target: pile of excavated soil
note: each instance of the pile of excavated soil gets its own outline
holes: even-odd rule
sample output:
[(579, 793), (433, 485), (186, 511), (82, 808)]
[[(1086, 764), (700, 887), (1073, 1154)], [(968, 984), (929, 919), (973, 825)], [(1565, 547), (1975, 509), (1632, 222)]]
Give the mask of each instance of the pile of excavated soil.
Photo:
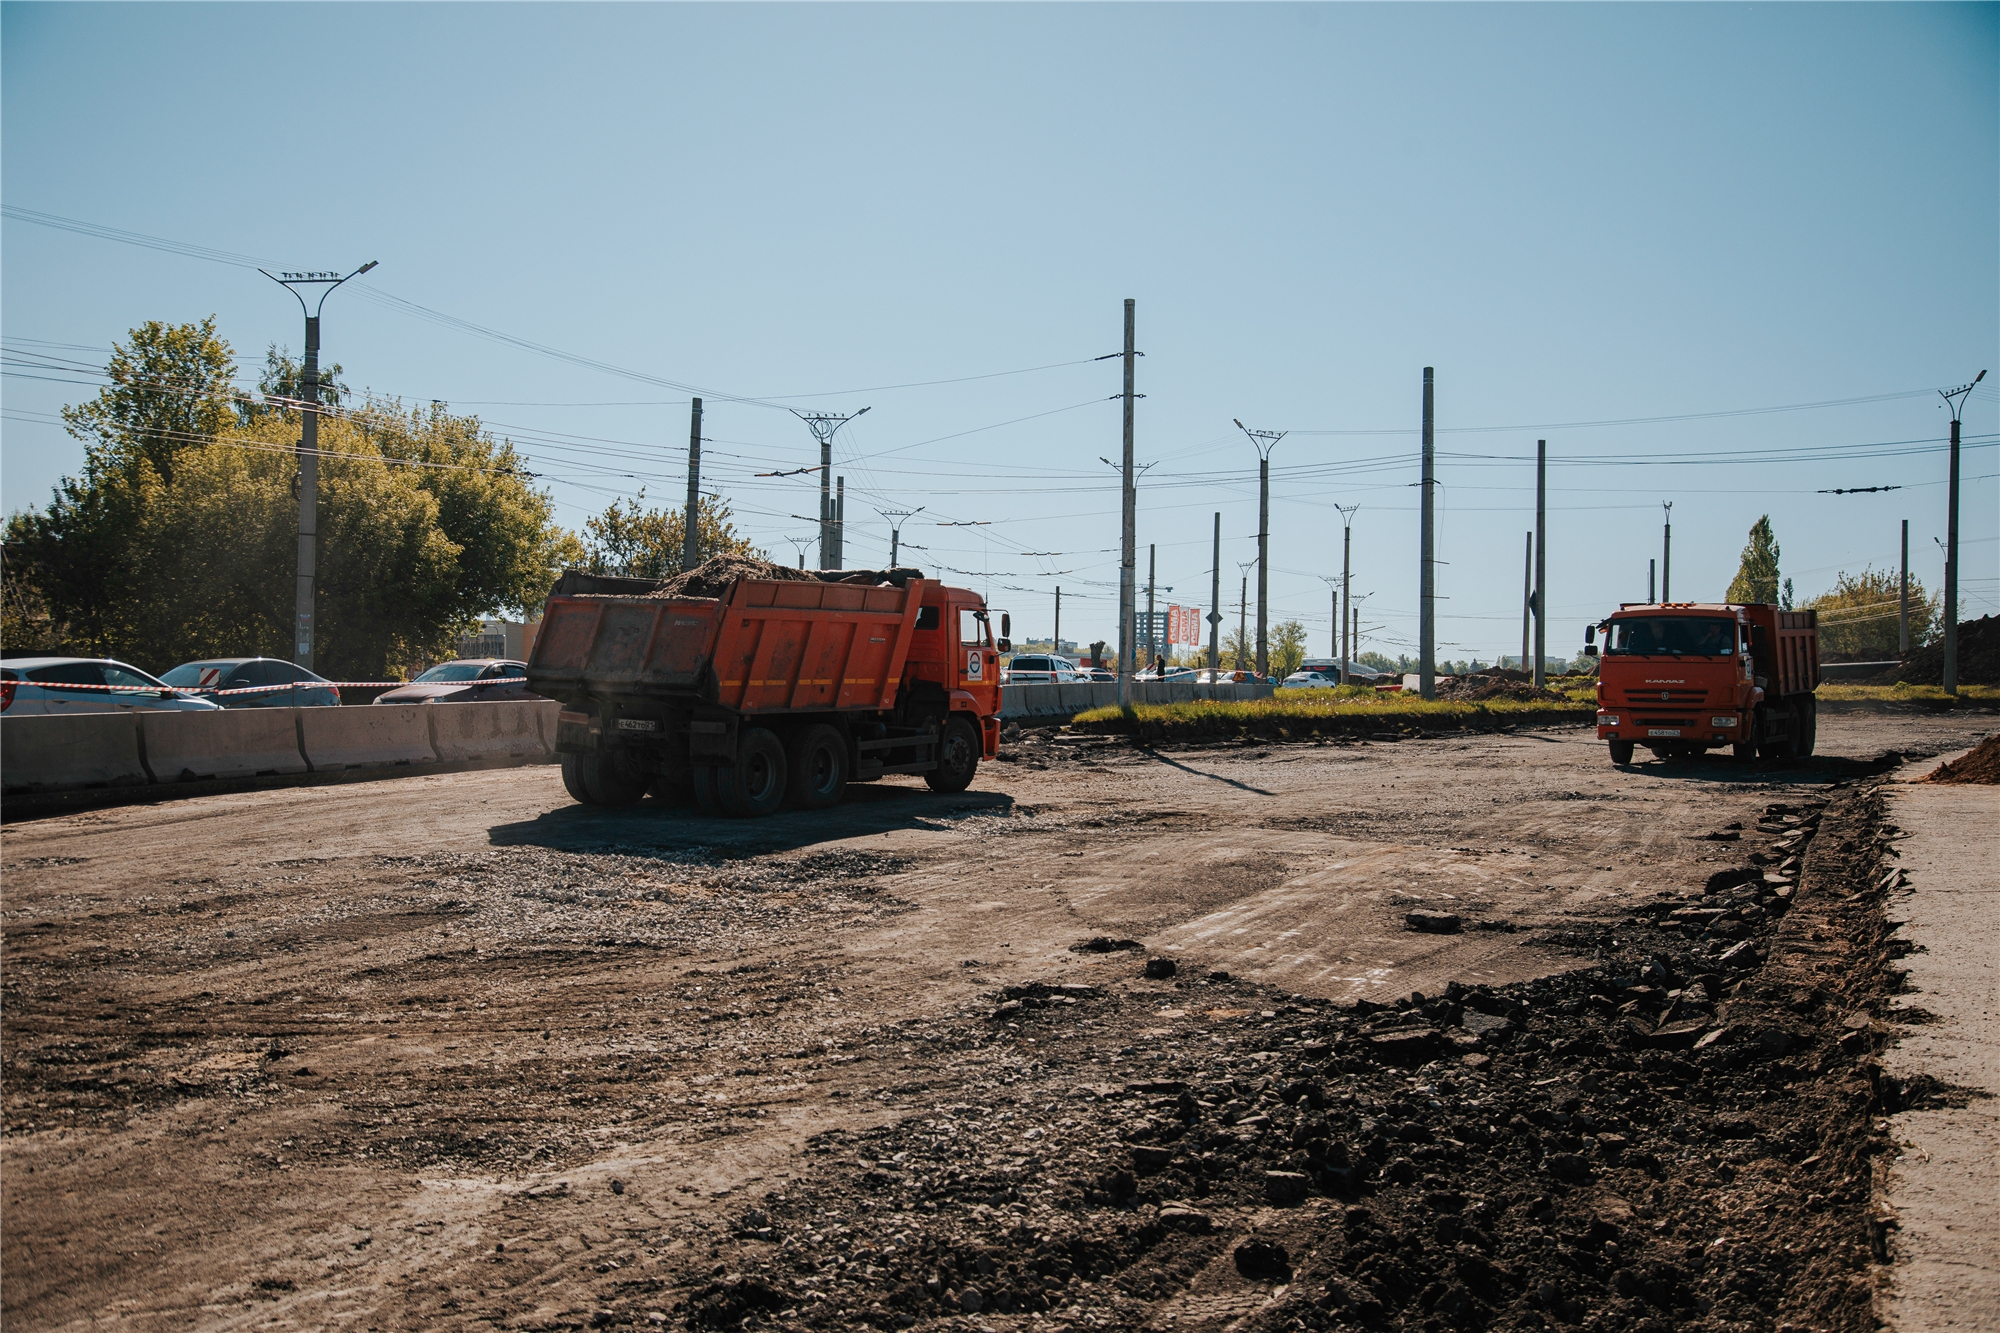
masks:
[(738, 577), (788, 581), (818, 581), (815, 574), (744, 555), (724, 554), (712, 557), (695, 568), (665, 581), (651, 596), (658, 598), (721, 598)]
[[(1987, 616), (1976, 620), (1960, 623), (1958, 627), (1958, 663), (1960, 684), (2000, 684), (2000, 617)], [(1879, 685), (1901, 683), (1938, 685), (1942, 683), (1943, 652), (1941, 639), (1916, 651), (1902, 664), (1866, 682)]]
[(1944, 763), (1920, 780), (1934, 783), (2000, 785), (2000, 733), (1989, 737), (1959, 760)]

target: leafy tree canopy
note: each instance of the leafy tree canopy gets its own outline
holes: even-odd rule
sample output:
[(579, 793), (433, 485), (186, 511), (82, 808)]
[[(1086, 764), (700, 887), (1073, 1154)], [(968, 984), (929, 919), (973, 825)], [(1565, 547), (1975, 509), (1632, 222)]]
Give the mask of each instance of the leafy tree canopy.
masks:
[(1779, 548), (1769, 518), (1765, 514), (1749, 530), (1749, 540), (1740, 557), (1739, 570), (1729, 586), (1725, 598), (1727, 602), (1737, 604), (1776, 604), (1780, 599)]
[[(630, 503), (615, 500), (603, 513), (585, 521), (586, 568), (591, 572), (640, 578), (665, 579), (683, 572), (685, 507), (645, 509), (642, 488)], [(717, 497), (702, 495), (697, 502), (698, 559), (705, 560), (722, 553), (768, 559), (767, 554), (734, 531), (731, 507)]]
[[(1823, 653), (1865, 660), (1889, 660), (1899, 655), (1900, 577), (1896, 571), (1867, 569), (1856, 575), (1840, 572), (1832, 589), (1806, 602), (1806, 608), (1817, 611)], [(1930, 644), (1939, 627), (1940, 599), (1927, 591), (1913, 574), (1910, 581), (1910, 630), (1913, 648)]]
[[(12, 515), (7, 526), (8, 577), (29, 585), (70, 651), (115, 655), (161, 671), (189, 658), (253, 653), (289, 658), (296, 575), (298, 410), (272, 393), (247, 420), (234, 411), (226, 370), (234, 361), (210, 320), (198, 325), (144, 325), (112, 358), (113, 384), (96, 402), (65, 414), (90, 443), (81, 475), (62, 479), (46, 511)], [(535, 489), (511, 444), (487, 437), (476, 417), (456, 417), (441, 405), (407, 412), (394, 401), (371, 401), (358, 410), (321, 418), (315, 667), (334, 678), (368, 679), (449, 653), (457, 636), (492, 611), (537, 609), (562, 566), (582, 558), (581, 544), (553, 523), (549, 496)], [(179, 397), (164, 398), (159, 385), (195, 384)]]
[(1304, 658), (1307, 634), (1304, 626), (1296, 618), (1282, 623), (1275, 628), (1268, 650), (1268, 661), (1271, 674), (1281, 680), (1297, 671)]

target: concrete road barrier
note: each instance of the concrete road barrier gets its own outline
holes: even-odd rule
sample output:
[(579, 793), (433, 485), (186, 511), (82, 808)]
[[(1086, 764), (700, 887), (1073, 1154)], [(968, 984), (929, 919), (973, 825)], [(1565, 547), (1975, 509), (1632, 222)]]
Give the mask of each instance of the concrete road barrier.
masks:
[(234, 709), (216, 712), (138, 712), (147, 768), (159, 783), (205, 778), (247, 777), (268, 774), (296, 774), (310, 771), (300, 748), (297, 715), (302, 711), (337, 711), (287, 708)]
[(8, 792), (54, 790), (104, 786), (145, 785), (151, 779), (142, 761), (137, 716), (129, 711), (70, 715), (27, 715), (0, 720), (0, 780)]
[(559, 711), (559, 704), (544, 700), (417, 705), (429, 718), (431, 746), (440, 762), (512, 758), (545, 759), (554, 753), (545, 736), (553, 731), (552, 721), (546, 733), (538, 711)]
[(435, 706), (416, 704), (303, 708), (298, 711), (302, 750), (315, 771), (322, 772), (361, 768), (433, 764), (439, 758), (431, 743), (428, 711)]

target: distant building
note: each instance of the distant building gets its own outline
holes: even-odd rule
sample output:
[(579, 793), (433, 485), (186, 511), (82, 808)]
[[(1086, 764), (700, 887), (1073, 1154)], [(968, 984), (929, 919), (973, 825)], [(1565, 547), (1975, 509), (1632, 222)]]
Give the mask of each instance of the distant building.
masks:
[(482, 620), (478, 632), (460, 637), (454, 649), (460, 658), (501, 658), (525, 661), (541, 622), (537, 620), (526, 623), (495, 619)]

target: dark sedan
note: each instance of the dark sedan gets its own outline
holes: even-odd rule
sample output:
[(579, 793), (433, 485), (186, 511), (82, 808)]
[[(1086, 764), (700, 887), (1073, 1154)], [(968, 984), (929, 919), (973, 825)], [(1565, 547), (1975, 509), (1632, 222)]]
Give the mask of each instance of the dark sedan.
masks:
[(379, 704), (532, 700), (542, 697), (526, 691), (526, 667), (524, 662), (501, 659), (462, 659), (430, 667), (409, 683), (384, 693), (373, 701)]
[(338, 706), (340, 701), (337, 689), (316, 674), (285, 660), (262, 658), (208, 659), (181, 664), (160, 676), (163, 682), (230, 708), (312, 706)]

